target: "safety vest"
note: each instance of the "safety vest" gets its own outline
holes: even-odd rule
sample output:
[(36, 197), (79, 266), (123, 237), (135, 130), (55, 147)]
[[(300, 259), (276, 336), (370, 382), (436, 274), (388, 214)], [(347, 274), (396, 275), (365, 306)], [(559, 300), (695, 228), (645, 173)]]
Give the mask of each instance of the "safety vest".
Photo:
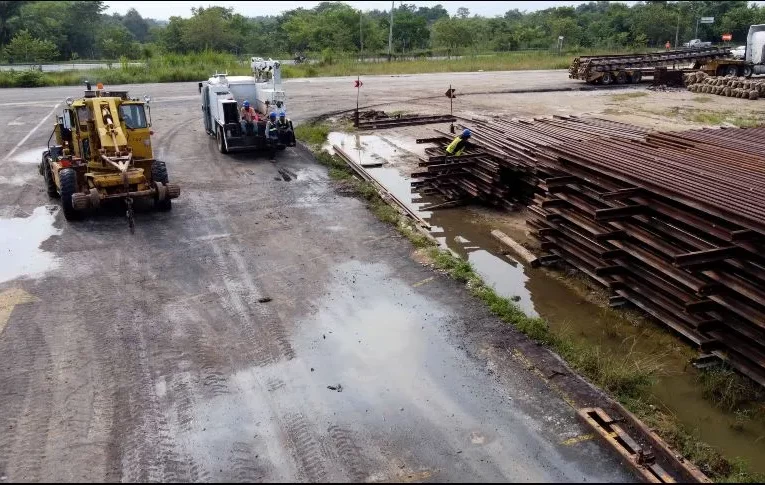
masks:
[(243, 108), (242, 109), (242, 120), (247, 121), (258, 121), (258, 116), (256, 111), (251, 107), (247, 109)]
[(466, 144), (463, 143), (459, 148), (457, 148), (460, 142), (464, 141), (461, 136), (457, 136), (446, 148), (447, 153), (457, 156), (461, 155), (464, 152)]
[(267, 134), (269, 138), (278, 138), (278, 132), (276, 123), (269, 120), (267, 124)]
[(281, 119), (277, 119), (277, 126), (280, 128), (286, 128), (290, 127), (291, 123), (291, 121), (287, 118), (285, 118), (283, 122)]

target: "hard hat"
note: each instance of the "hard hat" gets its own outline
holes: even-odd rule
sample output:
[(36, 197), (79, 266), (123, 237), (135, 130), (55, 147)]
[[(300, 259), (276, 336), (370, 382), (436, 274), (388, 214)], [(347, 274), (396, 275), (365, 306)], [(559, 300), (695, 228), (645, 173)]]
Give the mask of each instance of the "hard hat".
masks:
[(246, 99), (243, 103), (243, 106), (246, 108), (248, 108), (250, 105), (249, 101), (247, 100)]
[(273, 119), (276, 118), (276, 114), (275, 112), (271, 112), (269, 116), (269, 117)]
[(471, 131), (469, 129), (465, 129), (462, 133), (462, 135), (460, 135), (464, 138), (472, 136), (471, 135)]
[(287, 114), (283, 111), (282, 110), (279, 114), (279, 117), (285, 117), (286, 115)]

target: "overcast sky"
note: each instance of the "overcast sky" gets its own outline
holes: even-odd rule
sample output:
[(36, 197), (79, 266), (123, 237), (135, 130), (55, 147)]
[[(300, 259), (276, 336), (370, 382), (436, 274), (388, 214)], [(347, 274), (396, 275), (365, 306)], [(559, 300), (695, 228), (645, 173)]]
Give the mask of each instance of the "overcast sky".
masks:
[[(233, 7), (235, 12), (250, 17), (265, 15), (276, 15), (285, 11), (301, 7), (309, 9), (319, 5), (320, 1), (220, 1), (204, 0), (202, 1), (108, 1), (104, 3), (109, 7), (106, 13), (117, 13), (124, 14), (131, 8), (135, 8), (144, 17), (166, 20), (171, 16), (191, 17), (191, 7), (205, 6), (218, 6)], [(503, 15), (506, 11), (516, 8), (521, 11), (534, 11), (559, 6), (574, 6), (587, 2), (577, 1), (442, 1), (408, 1), (403, 3), (425, 6), (443, 5), (451, 14), (455, 14), (459, 7), (467, 7), (471, 13), (489, 17)], [(391, 1), (346, 1), (345, 3), (362, 10), (389, 10)], [(625, 1), (620, 3), (634, 4), (634, 1)]]

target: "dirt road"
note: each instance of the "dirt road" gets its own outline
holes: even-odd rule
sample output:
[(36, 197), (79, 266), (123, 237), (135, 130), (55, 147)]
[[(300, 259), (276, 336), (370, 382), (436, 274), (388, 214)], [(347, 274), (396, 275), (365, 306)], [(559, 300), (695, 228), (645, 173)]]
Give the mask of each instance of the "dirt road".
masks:
[[(504, 328), (458, 284), (412, 261), (410, 244), (369, 213), (361, 201), (341, 195), (307, 152), (298, 149), (285, 152), (275, 166), (259, 155), (220, 155), (202, 127), (194, 82), (130, 87), (134, 96), (151, 92), (155, 149), (183, 190), (171, 213), (138, 211), (135, 236), (130, 235), (120, 209), (68, 224), (45, 194), (36, 164), (50, 134), (53, 113), (67, 96), (78, 96), (79, 87), (0, 91), (0, 194), (0, 464), (0, 480), (25, 481), (343, 481), (621, 481), (634, 479), (599, 442), (580, 437), (589, 431), (576, 421), (574, 410), (510, 353), (516, 334)], [(356, 104), (352, 94), (333, 94), (345, 79), (313, 79), (289, 83), (291, 116), (297, 119)], [(386, 79), (381, 94), (404, 99), (416, 91), (426, 97), (447, 79), (432, 75)], [(521, 85), (539, 86), (536, 73), (490, 74)], [(477, 85), (489, 74), (462, 75)]]

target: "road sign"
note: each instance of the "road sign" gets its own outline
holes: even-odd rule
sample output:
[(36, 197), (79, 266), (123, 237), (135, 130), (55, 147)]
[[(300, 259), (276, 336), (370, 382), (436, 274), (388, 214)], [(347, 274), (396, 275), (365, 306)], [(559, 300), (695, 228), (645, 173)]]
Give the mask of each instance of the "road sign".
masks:
[(359, 81), (361, 80), (358, 80), (354, 81), (354, 87), (357, 88), (361, 88), (359, 87), (363, 86), (363, 82)]
[(722, 40), (725, 41), (731, 41), (732, 39), (732, 34), (728, 33), (726, 33), (722, 35)]
[(714, 17), (701, 17), (700, 19), (700, 23), (705, 24), (710, 24), (714, 23)]
[(447, 90), (447, 91), (445, 94), (446, 97), (451, 98), (456, 98), (455, 92), (456, 90), (451, 88)]

